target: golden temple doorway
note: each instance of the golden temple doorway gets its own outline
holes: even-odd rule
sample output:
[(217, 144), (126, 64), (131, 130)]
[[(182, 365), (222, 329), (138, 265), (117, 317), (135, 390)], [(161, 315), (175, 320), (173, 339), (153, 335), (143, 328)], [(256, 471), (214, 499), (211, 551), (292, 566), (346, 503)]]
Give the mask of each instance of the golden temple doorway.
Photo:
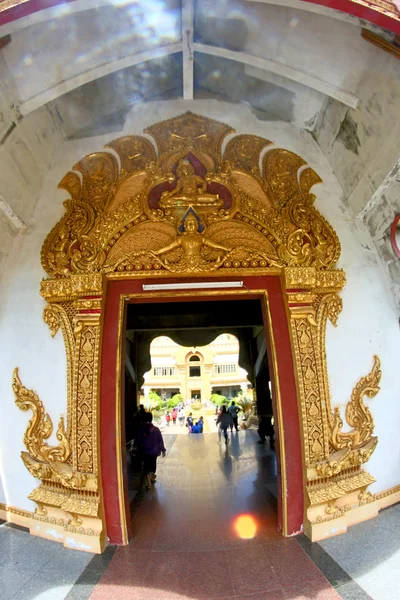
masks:
[[(314, 541), (333, 534), (378, 509), (367, 487), (375, 480), (363, 468), (377, 445), (372, 417), (362, 400), (378, 393), (381, 373), (377, 356), (371, 372), (356, 385), (346, 409), (348, 431), (344, 431), (339, 408), (331, 409), (325, 340), (328, 319), (336, 326), (343, 303), (338, 294), (345, 284), (345, 273), (334, 267), (340, 255), (340, 243), (334, 230), (316, 209), (311, 188), (322, 180), (297, 154), (274, 146), (272, 141), (253, 135), (236, 135), (230, 126), (190, 112), (147, 128), (144, 135), (125, 136), (107, 144), (107, 150), (86, 156), (67, 173), (58, 186), (69, 193), (65, 214), (48, 235), (41, 250), (42, 265), (49, 277), (41, 282), (41, 294), (47, 303), (43, 314), (53, 336), (61, 328), (66, 346), (68, 395), (64, 419), (59, 420), (56, 446), (47, 443), (54, 427), (36, 393), (24, 387), (16, 369), (12, 380), (17, 407), (34, 412), (24, 438), (26, 449), (21, 455), (26, 467), (41, 483), (28, 496), (39, 506), (33, 517), (32, 531), (43, 536), (50, 522), (61, 542), (101, 553), (107, 537), (114, 543), (125, 544), (130, 539), (123, 457), (122, 403), (123, 344), (128, 304), (209, 301), (213, 296), (222, 301), (257, 299), (262, 303), (276, 416), (280, 473), (280, 528), (286, 536), (304, 530)], [(219, 289), (219, 284), (243, 281), (244, 289)], [(196, 289), (203, 282), (208, 289)]]

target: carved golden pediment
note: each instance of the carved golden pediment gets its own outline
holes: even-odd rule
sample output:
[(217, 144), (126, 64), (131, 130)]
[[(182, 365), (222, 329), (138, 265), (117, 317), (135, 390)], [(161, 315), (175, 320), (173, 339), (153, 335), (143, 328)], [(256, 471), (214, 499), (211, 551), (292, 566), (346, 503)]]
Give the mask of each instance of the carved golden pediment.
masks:
[(302, 158), (284, 149), (273, 149), (265, 152), (260, 171), (260, 155), (271, 142), (258, 136), (240, 135), (231, 138), (222, 153), (223, 138), (234, 132), (229, 126), (201, 116), (188, 113), (147, 128), (146, 133), (154, 138), (158, 154), (150, 140), (142, 136), (124, 136), (106, 145), (119, 155), (119, 160), (109, 152), (94, 153), (78, 162), (58, 185), (72, 196), (65, 201), (66, 213), (46, 239), (42, 249), (42, 265), (50, 276), (65, 278), (72, 274), (90, 274), (116, 271), (156, 275), (167, 273), (200, 273), (217, 270), (259, 269), (298, 266), (329, 270), (336, 262), (340, 253), (340, 244), (333, 229), (313, 206), (314, 197), (310, 192), (311, 187), (322, 180)]

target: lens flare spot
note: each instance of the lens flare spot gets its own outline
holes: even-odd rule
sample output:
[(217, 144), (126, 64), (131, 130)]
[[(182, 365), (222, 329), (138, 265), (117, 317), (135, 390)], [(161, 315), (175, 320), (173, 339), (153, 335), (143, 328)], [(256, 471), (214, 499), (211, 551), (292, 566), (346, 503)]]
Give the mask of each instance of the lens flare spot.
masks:
[(32, 55), (28, 54), (26, 54), (23, 59), (24, 64), (27, 66), (31, 66), (33, 63), (33, 59)]
[(234, 522), (234, 528), (236, 533), (239, 538), (244, 539), (252, 539), (255, 535), (257, 531), (257, 525), (256, 521), (252, 515), (244, 514), (237, 517)]

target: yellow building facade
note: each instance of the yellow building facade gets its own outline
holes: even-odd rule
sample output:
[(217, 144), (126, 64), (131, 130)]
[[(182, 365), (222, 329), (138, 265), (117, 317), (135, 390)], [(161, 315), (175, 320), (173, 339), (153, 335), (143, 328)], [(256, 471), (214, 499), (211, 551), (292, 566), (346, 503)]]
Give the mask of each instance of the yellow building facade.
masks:
[(164, 399), (168, 399), (179, 392), (187, 402), (200, 401), (204, 403), (209, 400), (211, 395), (215, 393), (231, 398), (237, 397), (240, 392), (246, 393), (250, 384), (247, 378), (247, 372), (239, 366), (239, 343), (236, 337), (230, 334), (221, 334), (208, 346), (196, 347), (185, 347), (178, 344), (168, 337), (161, 336), (152, 341), (150, 349), (152, 368), (145, 375), (145, 383), (143, 387), (143, 393), (146, 398), (150, 391), (154, 390)]

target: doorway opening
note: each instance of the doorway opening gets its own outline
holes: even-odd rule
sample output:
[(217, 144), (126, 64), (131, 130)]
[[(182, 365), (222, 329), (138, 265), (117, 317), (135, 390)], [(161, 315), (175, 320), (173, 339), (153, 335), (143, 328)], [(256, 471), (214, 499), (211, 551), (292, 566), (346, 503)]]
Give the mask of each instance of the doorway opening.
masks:
[[(154, 422), (161, 429), (168, 452), (166, 461), (159, 460), (158, 489), (163, 489), (163, 478), (168, 482), (172, 466), (190, 481), (200, 476), (206, 487), (231, 484), (244, 490), (257, 487), (257, 502), (251, 493), (247, 499), (249, 506), (245, 505), (246, 491), (242, 493), (243, 511), (252, 511), (251, 503), (264, 503), (266, 512), (275, 513), (275, 528), (278, 529), (277, 506), (278, 502), (277, 459), (274, 446), (273, 415), (270, 362), (267, 351), (266, 328), (260, 299), (217, 301), (210, 299), (206, 302), (152, 302), (128, 304), (126, 318), (125, 423), (125, 436), (128, 446), (125, 474), (131, 515), (147, 495), (140, 473), (141, 460), (134, 460), (137, 456), (135, 411), (140, 404), (153, 413)], [(206, 424), (201, 436), (195, 440), (193, 435), (185, 442), (177, 439), (177, 433), (181, 433), (178, 420), (174, 428), (171, 417), (173, 409), (172, 404), (178, 397), (177, 406), (184, 411), (185, 421), (190, 414), (196, 422), (201, 416)], [(229, 410), (234, 406), (240, 407), (238, 434), (233, 424), (226, 447), (221, 439), (221, 454), (215, 452), (218, 433), (216, 420), (223, 405)], [(228, 494), (225, 509), (238, 511), (234, 500), (230, 507)], [(257, 432), (260, 419), (264, 422), (260, 438)], [(233, 361), (231, 349), (236, 344), (236, 355)], [(187, 456), (188, 449), (194, 453), (190, 461)], [(216, 465), (220, 469), (217, 475), (213, 472)], [(201, 464), (193, 457), (202, 457)], [(185, 426), (185, 436), (191, 435)], [(218, 506), (218, 495), (213, 499)]]
[[(268, 364), (271, 368), (270, 376), (275, 423), (277, 478), (278, 530), (284, 535), (293, 535), (301, 531), (304, 517), (304, 475), (298, 394), (285, 296), (280, 277), (275, 275), (242, 278), (247, 289), (231, 291), (201, 291), (147, 292), (142, 289), (147, 280), (135, 279), (118, 279), (108, 282), (105, 309), (100, 379), (100, 432), (101, 472), (106, 530), (110, 542), (117, 545), (128, 543), (132, 534), (126, 472), (126, 443), (130, 438), (125, 436), (125, 357), (128, 349), (125, 332), (133, 329), (144, 338), (147, 334), (149, 344), (157, 332), (142, 331), (145, 317), (152, 319), (153, 325), (164, 332), (169, 327), (179, 333), (181, 328), (180, 307), (184, 304), (191, 305), (190, 314), (201, 321), (191, 328), (190, 336), (194, 335), (197, 329), (208, 325), (221, 327), (229, 332), (229, 317), (233, 310), (220, 310), (218, 314), (211, 311), (211, 323), (203, 322), (203, 309), (206, 303), (218, 304), (225, 308), (236, 305), (236, 315), (243, 317), (242, 326), (252, 325), (253, 310), (246, 308), (257, 305), (262, 314)], [(141, 367), (143, 374), (150, 368), (148, 346), (147, 351), (136, 355), (137, 367)], [(136, 391), (139, 387), (136, 381), (132, 393), (126, 399), (126, 412), (129, 419), (128, 404), (132, 403), (132, 409), (138, 401)], [(241, 343), (241, 353), (246, 346)], [(243, 327), (235, 327), (239, 333)], [(132, 316), (137, 321), (132, 324)]]

